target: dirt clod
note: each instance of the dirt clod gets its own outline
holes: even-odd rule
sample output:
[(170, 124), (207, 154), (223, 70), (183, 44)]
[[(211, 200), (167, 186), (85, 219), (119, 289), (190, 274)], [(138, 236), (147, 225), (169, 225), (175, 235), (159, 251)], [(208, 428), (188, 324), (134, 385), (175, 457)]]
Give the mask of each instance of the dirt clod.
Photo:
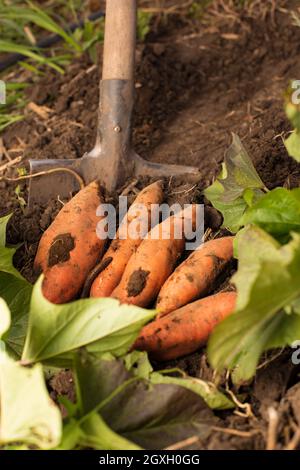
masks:
[(65, 234), (61, 234), (55, 237), (49, 251), (48, 262), (48, 267), (53, 267), (54, 265), (68, 261), (70, 258), (70, 252), (75, 248), (75, 242), (73, 238), (69, 232)]
[(143, 270), (140, 268), (132, 273), (128, 282), (127, 289), (127, 293), (129, 297), (135, 297), (141, 293), (145, 287), (146, 286), (147, 278), (150, 273), (151, 272)]

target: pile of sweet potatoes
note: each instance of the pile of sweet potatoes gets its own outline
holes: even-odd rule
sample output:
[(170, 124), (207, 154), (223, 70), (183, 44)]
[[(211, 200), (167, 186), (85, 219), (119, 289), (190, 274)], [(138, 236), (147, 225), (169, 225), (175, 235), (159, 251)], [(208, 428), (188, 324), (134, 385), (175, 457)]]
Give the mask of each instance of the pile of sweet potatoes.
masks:
[[(58, 304), (70, 301), (78, 297), (82, 292), (93, 297), (114, 297), (122, 302), (148, 308), (156, 307), (158, 313), (156, 319), (144, 327), (134, 346), (137, 349), (148, 351), (151, 356), (158, 360), (172, 359), (193, 352), (204, 344), (216, 324), (234, 311), (236, 299), (236, 292), (222, 292), (208, 296), (213, 289), (217, 279), (233, 258), (233, 236), (213, 239), (201, 245), (200, 249), (193, 251), (182, 263), (178, 264), (185, 250), (185, 239), (183, 219), (188, 217), (192, 226), (196, 223), (196, 205), (189, 212), (185, 209), (150, 228), (150, 216), (153, 205), (162, 204), (164, 194), (162, 182), (158, 181), (148, 186), (139, 193), (119, 227), (116, 236), (107, 249), (107, 241), (104, 237), (100, 238), (96, 230), (99, 219), (97, 208), (104, 203), (103, 191), (96, 181), (83, 189), (64, 206), (48, 229), (43, 233), (34, 262), (35, 271), (44, 273), (43, 293), (48, 300)], [(131, 228), (144, 227), (140, 232)], [(137, 238), (136, 233), (145, 233)]]

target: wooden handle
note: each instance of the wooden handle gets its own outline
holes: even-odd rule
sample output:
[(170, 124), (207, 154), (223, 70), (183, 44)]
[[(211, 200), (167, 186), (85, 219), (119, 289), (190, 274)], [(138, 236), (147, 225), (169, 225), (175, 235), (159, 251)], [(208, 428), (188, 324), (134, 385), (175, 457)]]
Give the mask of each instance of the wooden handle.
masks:
[(102, 80), (111, 79), (133, 80), (134, 76), (135, 60), (136, 30), (136, 0), (106, 0), (106, 7), (105, 31), (104, 46), (103, 69), (102, 76)]

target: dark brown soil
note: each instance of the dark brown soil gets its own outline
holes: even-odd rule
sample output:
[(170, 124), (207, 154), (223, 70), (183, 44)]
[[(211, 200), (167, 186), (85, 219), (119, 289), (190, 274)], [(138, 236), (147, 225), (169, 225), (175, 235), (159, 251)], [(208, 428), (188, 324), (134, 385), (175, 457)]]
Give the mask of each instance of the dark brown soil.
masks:
[(127, 287), (127, 293), (129, 297), (135, 297), (141, 293), (145, 287), (146, 285), (148, 275), (149, 277), (150, 271), (146, 271), (139, 268), (139, 269), (133, 272), (129, 279)]
[(70, 251), (74, 249), (75, 245), (74, 239), (69, 232), (64, 234), (61, 234), (56, 237), (55, 238), (49, 252), (49, 256), (47, 266), (52, 267), (60, 262), (64, 262), (70, 259)]
[[(277, 186), (299, 187), (300, 165), (288, 156), (281, 138), (290, 128), (283, 110), (283, 96), (290, 80), (300, 77), (300, 28), (293, 25), (290, 12), (298, 2), (285, 0), (271, 1), (254, 2), (256, 7), (237, 10), (231, 7), (232, 3), (215, 0), (202, 22), (188, 15), (172, 15), (154, 19), (152, 29), (144, 44), (140, 44), (137, 51), (136, 102), (133, 138), (134, 147), (140, 155), (152, 161), (188, 164), (199, 167), (202, 179), (197, 186), (181, 181), (167, 181), (168, 199), (183, 202), (202, 201), (200, 194), (217, 173), (230, 140), (230, 133), (235, 132), (240, 136), (265, 184), (270, 188)], [(46, 120), (28, 110), (25, 120), (10, 127), (3, 135), (3, 142), (11, 157), (23, 156), (22, 166), (31, 158), (78, 158), (93, 147), (96, 131), (98, 100), (98, 82), (101, 70), (91, 63), (86, 56), (73, 61), (64, 77), (48, 71), (42, 79), (35, 80), (27, 91), (29, 101), (51, 109)], [(219, 413), (226, 431), (217, 431), (206, 445), (207, 449), (265, 449), (267, 443), (271, 406), (277, 410), (280, 423), (277, 430), (276, 449), (285, 448), (293, 438), (295, 426), (300, 426), (299, 405), (300, 401), (299, 366), (293, 366), (290, 352), (286, 351), (275, 357), (268, 356), (264, 367), (260, 368), (254, 382), (238, 391), (251, 406), (253, 416), (244, 408), (239, 409), (240, 415), (230, 412)], [(15, 257), (16, 266), (30, 279), (32, 274), (32, 261), (41, 235), (62, 206), (62, 201), (50, 201), (47, 208), (38, 207), (32, 212), (21, 208), (13, 184), (0, 180), (0, 215), (15, 211), (9, 230), (9, 241), (13, 243), (25, 242)], [(198, 353), (173, 363), (196, 377), (211, 380), (213, 375), (204, 355)], [(211, 207), (205, 206), (206, 226), (217, 231), (221, 222), (220, 216)], [(26, 199), (26, 185), (21, 183), (22, 193)], [(15, 169), (7, 171), (7, 176), (15, 176)]]

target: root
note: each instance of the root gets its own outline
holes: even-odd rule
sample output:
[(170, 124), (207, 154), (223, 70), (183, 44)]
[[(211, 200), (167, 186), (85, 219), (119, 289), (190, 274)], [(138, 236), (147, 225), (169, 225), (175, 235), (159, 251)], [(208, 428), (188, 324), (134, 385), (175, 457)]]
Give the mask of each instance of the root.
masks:
[(230, 373), (228, 370), (226, 377), (226, 383), (225, 387), (226, 391), (229, 395), (232, 400), (236, 405), (239, 409), (245, 410), (245, 412), (241, 412), (237, 410), (236, 409), (234, 413), (239, 416), (245, 418), (252, 418), (256, 419), (255, 415), (254, 415), (250, 404), (248, 403), (242, 403), (230, 389), (228, 382)]
[(187, 447), (198, 442), (200, 440), (198, 436), (193, 436), (178, 442), (172, 445), (165, 448), (164, 450), (168, 450), (173, 451), (179, 450), (185, 447)]
[(266, 450), (275, 450), (277, 445), (278, 426), (279, 422), (279, 416), (277, 410), (273, 407), (269, 407), (268, 410), (269, 422), (267, 436)]
[(243, 431), (238, 430), (229, 428), (224, 428), (215, 426), (214, 425), (212, 429), (215, 431), (220, 432), (227, 434), (244, 438), (248, 438), (253, 436), (262, 432), (261, 430)]
[[(78, 173), (73, 170), (66, 168), (60, 167), (62, 168), (56, 168), (43, 171), (39, 172), (33, 174), (9, 178), (11, 177), (0, 177), (0, 180), (12, 182), (17, 182), (34, 178), (59, 172), (65, 172), (71, 174), (77, 181), (79, 184), (81, 190), (85, 187), (85, 183), (83, 179)], [(9, 163), (5, 166), (13, 166), (8, 164), (13, 162), (7, 162)], [(18, 157), (19, 159), (22, 157)], [(1, 166), (0, 169), (1, 171)]]
[[(14, 159), (10, 160), (4, 164), (0, 166), (0, 172), (3, 172), (17, 164), (21, 162), (22, 158), (23, 157), (19, 156)], [(5, 179), (4, 177), (0, 177), (0, 180)]]

